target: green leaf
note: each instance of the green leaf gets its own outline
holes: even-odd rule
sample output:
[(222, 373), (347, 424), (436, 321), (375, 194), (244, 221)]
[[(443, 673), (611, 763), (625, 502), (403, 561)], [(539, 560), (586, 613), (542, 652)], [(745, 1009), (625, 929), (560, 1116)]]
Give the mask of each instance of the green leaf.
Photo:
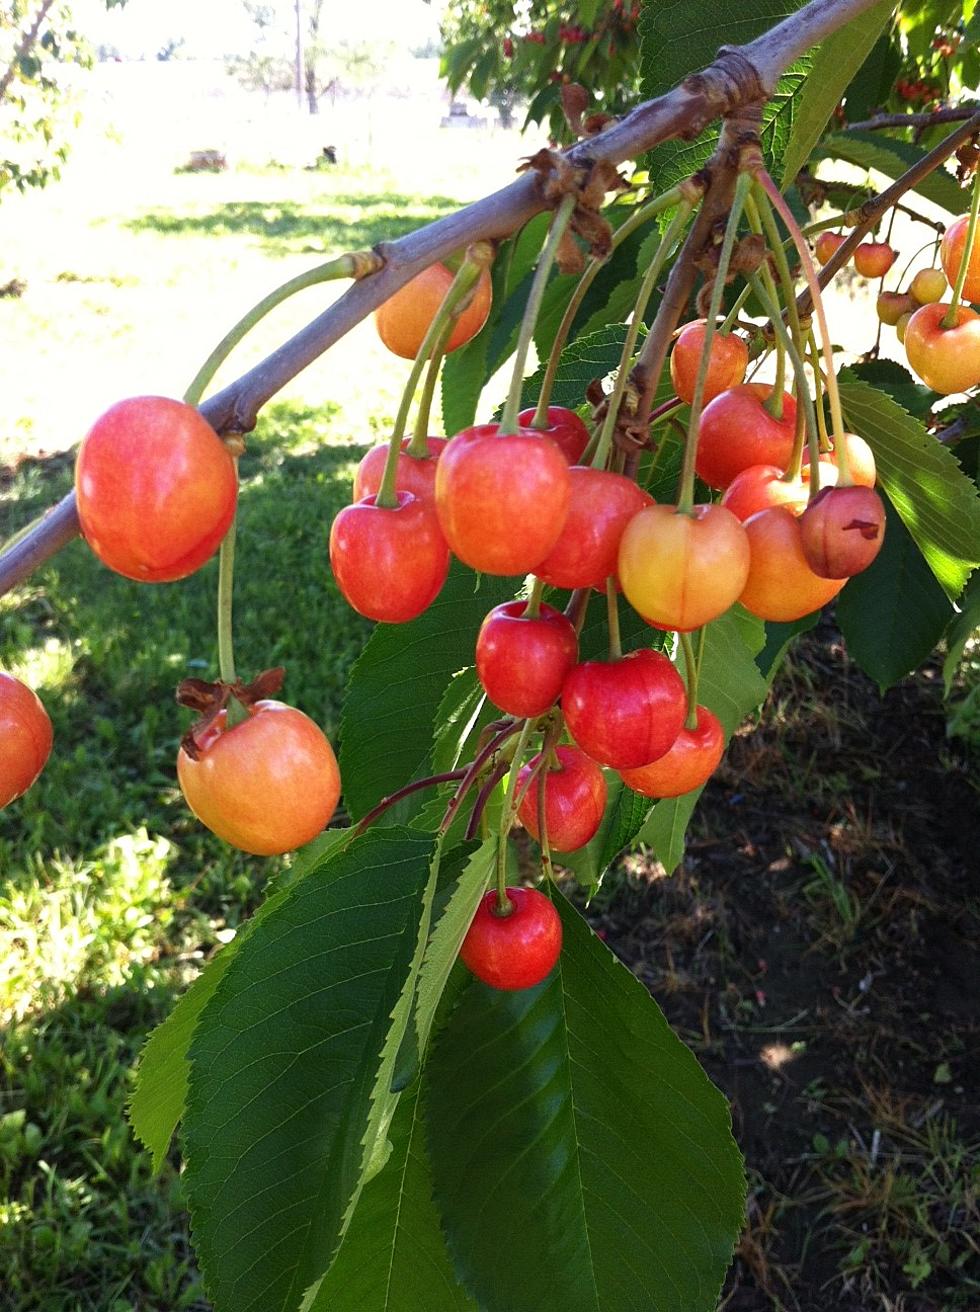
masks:
[(351, 672), (341, 725), (340, 764), (347, 810), (357, 820), (381, 799), (428, 769), (436, 713), (453, 675), (472, 664), (476, 635), (487, 610), (514, 595), (514, 580), (479, 576), (455, 562), (439, 598), (417, 619), (401, 626), (377, 626)]
[(559, 965), (539, 987), (507, 994), (473, 983), (436, 1039), (426, 1070), (427, 1126), (436, 1195), (457, 1273), (483, 1307), (537, 1312), (618, 1312), (629, 1309), (713, 1312), (744, 1215), (744, 1178), (725, 1100), (676, 1036), (645, 989), (603, 945), (560, 894), (554, 894), (565, 934)]
[(418, 1089), (403, 1094), (390, 1128), (391, 1156), (383, 1171), (366, 1185), (338, 1254), (309, 1308), (309, 1312), (404, 1312), (420, 1308), (428, 1312), (477, 1312), (476, 1306), (455, 1279), (432, 1195), (431, 1171), (426, 1153)]
[(392, 1014), (404, 992), (418, 945), (434, 843), (430, 836), (395, 828), (372, 830), (330, 860), (330, 878), (311, 876), (283, 893), (282, 899), (243, 942), (201, 1015), (191, 1048), (190, 1088), (185, 1118), (186, 1176), (197, 1248), (216, 1312), (294, 1312), (305, 1291), (325, 1272), (341, 1238), (345, 1218), (365, 1176), (365, 1135), (378, 1106), (373, 1096), (385, 1049), (392, 1047)]
[(971, 578), (961, 599), (961, 607), (950, 626), (946, 636), (947, 652), (943, 667), (945, 690), (947, 698), (951, 695), (955, 678), (967, 643), (980, 626), (980, 572), (976, 572)]
[(668, 874), (672, 874), (683, 860), (686, 843), (686, 832), (695, 808), (703, 790), (703, 786), (681, 796), (658, 801), (637, 836), (638, 844), (651, 849)]
[(767, 621), (765, 626), (766, 636), (765, 645), (756, 658), (756, 664), (766, 681), (771, 683), (779, 669), (789, 647), (797, 636), (814, 628), (820, 618), (821, 612), (817, 611), (794, 621), (784, 622)]
[(837, 601), (836, 616), (852, 659), (884, 690), (924, 662), (940, 639), (953, 613), (953, 608), (905, 526), (886, 499), (887, 522), (882, 549), (870, 567), (849, 581)]
[(917, 382), (912, 374), (898, 362), (882, 358), (876, 360), (859, 362), (849, 366), (849, 373), (887, 393), (894, 401), (916, 418), (925, 420), (940, 397), (930, 389)]
[[(610, 324), (605, 327), (578, 338), (567, 346), (563, 352), (551, 398), (552, 403), (574, 408), (582, 404), (588, 384), (597, 378), (605, 378), (618, 366), (626, 335), (626, 325)], [(544, 364), (525, 379), (522, 392), (522, 406), (536, 404), (544, 374)]]
[(823, 133), (846, 89), (870, 53), (893, 11), (896, 0), (878, 0), (877, 4), (855, 18), (825, 40), (814, 55), (808, 77), (797, 100), (791, 134), (783, 157), (781, 178), (783, 187), (792, 182), (809, 157), (811, 152)]
[(880, 37), (845, 93), (845, 109), (849, 121), (856, 122), (869, 118), (874, 109), (885, 104), (901, 68), (902, 54), (890, 31)]
[(980, 560), (980, 498), (975, 484), (963, 473), (954, 456), (902, 407), (883, 392), (858, 379), (849, 369), (840, 374), (841, 399), (849, 429), (867, 439), (875, 456), (879, 480), (948, 597), (955, 602), (973, 568)]
[(617, 772), (604, 769), (608, 792), (607, 806), (597, 833), (585, 847), (557, 858), (559, 864), (571, 870), (579, 882), (588, 888), (590, 898), (595, 894), (605, 872), (619, 854), (633, 843), (653, 805), (651, 801), (626, 786)]
[[(814, 158), (827, 158), (840, 159), (866, 169), (874, 169), (895, 180), (925, 156), (927, 152), (910, 143), (868, 132), (849, 132), (832, 135), (820, 142), (812, 152)], [(952, 176), (943, 166), (928, 175), (913, 190), (952, 214), (959, 214), (966, 205), (965, 194)]]

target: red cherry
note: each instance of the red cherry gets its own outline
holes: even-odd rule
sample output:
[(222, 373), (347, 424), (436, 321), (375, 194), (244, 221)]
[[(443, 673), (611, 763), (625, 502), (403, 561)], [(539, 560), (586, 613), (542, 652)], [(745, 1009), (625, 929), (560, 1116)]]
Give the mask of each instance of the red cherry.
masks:
[(497, 911), (497, 892), (489, 891), (482, 899), (460, 949), (460, 957), (473, 974), (491, 987), (502, 990), (515, 990), (533, 987), (549, 974), (558, 960), (562, 938), (561, 921), (551, 901), (537, 890), (509, 887), (506, 891), (513, 908), (508, 915), (501, 916)]
[(50, 755), (53, 739), (51, 722), (41, 701), (31, 689), (11, 675), (0, 672), (0, 810), (27, 791), (36, 780)]
[(754, 514), (775, 505), (785, 505), (796, 514), (801, 514), (807, 505), (809, 489), (801, 478), (786, 483), (781, 469), (773, 465), (753, 465), (742, 471), (725, 490), (720, 503), (734, 514), (743, 523)]
[(865, 278), (879, 278), (884, 276), (897, 258), (898, 253), (886, 243), (878, 243), (866, 241), (858, 245), (853, 254), (855, 269)]
[(129, 578), (146, 582), (175, 581), (192, 573), (216, 552), (234, 517), (237, 500), (237, 479), (233, 457), (214, 431), (195, 408), (167, 397), (145, 396), (118, 401), (96, 421), (79, 448), (75, 476), (77, 504), (82, 532), (93, 551), (107, 566)]
[(340, 796), (340, 775), (332, 747), (318, 726), (304, 712), (274, 700), (263, 700), (250, 707), (248, 718), (228, 729), (226, 714), (223, 710), (198, 742), (199, 756), (193, 759), (182, 746), (177, 757), (178, 779), (188, 805), (199, 820), (228, 844), (255, 855), (273, 855), (293, 850), (312, 840), (328, 824)]
[[(402, 442), (397, 464), (395, 485), (396, 491), (407, 491), (423, 499), (434, 502), (434, 485), (437, 462), (449, 439), (439, 437), (426, 437), (428, 456), (419, 458), (406, 454), (411, 440), (407, 438)], [(362, 459), (356, 472), (353, 487), (353, 498), (355, 502), (376, 494), (380, 489), (389, 448), (386, 442), (370, 449)]]
[(847, 238), (842, 234), (824, 231), (817, 236), (815, 243), (815, 251), (818, 261), (822, 264), (826, 264)]
[(565, 456), (569, 465), (575, 465), (581, 458), (590, 440), (589, 429), (581, 418), (572, 410), (559, 406), (549, 406), (547, 410), (548, 427), (542, 429), (533, 427), (532, 423), (536, 410), (532, 407), (521, 412), (518, 417), (518, 424), (522, 428), (547, 437), (554, 441)]
[(518, 600), (496, 606), (484, 619), (476, 644), (476, 667), (479, 678), (491, 701), (502, 710), (515, 716), (528, 717), (540, 715), (554, 704), (560, 694), (565, 677), (576, 661), (578, 644), (574, 627), (566, 616), (551, 606), (541, 603), (539, 616), (526, 616), (526, 601)]
[[(957, 218), (947, 229), (942, 239), (940, 257), (943, 269), (951, 287), (955, 286), (956, 280), (963, 261), (970, 216), (965, 214)], [(973, 244), (963, 289), (963, 297), (970, 302), (980, 303), (980, 235)]]
[(534, 572), (546, 582), (559, 588), (602, 587), (607, 578), (616, 574), (619, 543), (628, 523), (643, 508), (654, 504), (652, 497), (632, 480), (620, 474), (583, 466), (574, 466), (570, 469), (571, 501), (567, 520), (558, 541)]
[(436, 478), (436, 506), (442, 530), (454, 554), (473, 569), (493, 575), (510, 575), (532, 573), (555, 545), (567, 520), (570, 498), (568, 463), (555, 443), (531, 430), (521, 428), (516, 434), (498, 435), (498, 423), (470, 427), (451, 439), (438, 463)]
[(751, 557), (748, 578), (738, 601), (749, 611), (766, 620), (786, 622), (801, 618), (823, 607), (841, 590), (844, 581), (823, 579), (812, 571), (803, 551), (800, 521), (788, 508), (779, 506), (757, 513), (743, 525), (750, 544)]
[(701, 418), (695, 471), (712, 488), (723, 489), (743, 470), (752, 465), (769, 464), (785, 468), (789, 461), (794, 443), (796, 406), (793, 398), (785, 393), (781, 420), (772, 416), (763, 404), (773, 391), (769, 384), (740, 384), (721, 393), (705, 407)]
[(402, 623), (422, 614), (440, 592), (448, 573), (449, 552), (438, 523), (434, 506), (408, 492), (397, 492), (397, 507), (379, 507), (373, 495), (338, 512), (330, 532), (330, 561), (337, 584), (348, 603), (363, 616), (382, 623)]
[[(876, 482), (876, 464), (872, 450), (866, 440), (856, 434), (844, 433), (844, 438), (852, 482), (861, 486), (874, 487)], [(822, 454), (820, 458), (820, 479), (821, 487), (835, 484), (837, 480), (838, 457), (836, 449), (832, 448), (830, 452)], [(809, 451), (805, 447), (803, 455), (803, 465), (801, 476), (805, 482), (809, 483)]]
[(904, 343), (909, 364), (927, 386), (945, 395), (970, 390), (980, 382), (980, 315), (968, 306), (959, 304), (956, 313), (956, 326), (949, 328), (942, 327), (942, 322), (950, 307), (945, 303), (925, 305), (916, 310), (907, 324)]
[[(543, 783), (545, 798), (545, 815), (550, 848), (560, 852), (575, 851), (587, 844), (597, 832), (604, 813), (607, 799), (607, 786), (601, 769), (589, 756), (574, 746), (556, 746), (555, 751), (561, 766), (544, 770), (531, 785), (520, 804), (518, 815), (524, 826), (536, 840), (540, 841), (539, 816), (539, 791)], [(540, 759), (539, 755), (519, 771), (517, 786), (519, 792)]]
[(811, 569), (822, 578), (843, 579), (861, 572), (873, 562), (883, 546), (885, 523), (884, 505), (876, 492), (867, 486), (830, 487), (819, 492), (802, 516), (800, 523), (803, 552)]
[[(723, 391), (742, 382), (748, 363), (748, 347), (743, 339), (732, 333), (723, 334), (716, 332), (712, 338), (711, 358), (705, 383), (703, 401), (706, 404)], [(704, 350), (707, 320), (697, 320), (686, 325), (679, 333), (670, 357), (671, 377), (676, 395), (689, 404), (693, 401), (696, 380)]]
[(672, 663), (661, 653), (644, 648), (613, 662), (589, 661), (574, 667), (566, 677), (562, 693), (562, 706), (567, 726), (576, 743), (597, 762), (619, 769), (644, 765), (666, 754), (675, 740), (686, 717), (686, 693), (684, 684)]
[(645, 766), (621, 772), (624, 783), (635, 791), (647, 797), (658, 798), (678, 797), (704, 784), (718, 766), (725, 749), (724, 731), (717, 717), (703, 705), (698, 705), (695, 729), (684, 726), (670, 750), (657, 761)]

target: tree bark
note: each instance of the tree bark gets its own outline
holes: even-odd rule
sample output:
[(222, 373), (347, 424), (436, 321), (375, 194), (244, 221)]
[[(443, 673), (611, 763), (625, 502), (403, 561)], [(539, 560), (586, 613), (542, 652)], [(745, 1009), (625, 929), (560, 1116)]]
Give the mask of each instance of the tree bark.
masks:
[(13, 79), (18, 63), (31, 49), (35, 43), (42, 24), (55, 0), (44, 0), (30, 28), (24, 32), (10, 65), (0, 77), (0, 101), (2, 101)]

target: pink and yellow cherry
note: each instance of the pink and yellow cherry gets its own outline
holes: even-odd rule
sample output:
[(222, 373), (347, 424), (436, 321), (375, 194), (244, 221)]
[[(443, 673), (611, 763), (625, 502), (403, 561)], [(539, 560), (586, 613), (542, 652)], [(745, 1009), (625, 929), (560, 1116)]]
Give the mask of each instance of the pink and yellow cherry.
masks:
[[(396, 469), (395, 491), (411, 492), (419, 498), (434, 502), (435, 473), (438, 460), (449, 439), (439, 437), (426, 437), (428, 456), (416, 458), (407, 452), (412, 439), (407, 438), (402, 441)], [(386, 442), (370, 449), (362, 459), (355, 474), (353, 489), (353, 498), (355, 502), (376, 494), (380, 489), (389, 448)]]
[(924, 305), (914, 313), (907, 326), (904, 343), (909, 364), (926, 385), (935, 391), (946, 395), (970, 390), (980, 382), (980, 315), (968, 306), (961, 304), (957, 307), (955, 327), (943, 328), (942, 321), (950, 309), (948, 305), (941, 303)]
[(904, 344), (908, 325), (912, 317), (911, 311), (902, 314), (895, 326), (896, 332), (896, 336), (900, 344)]
[(552, 902), (537, 890), (520, 887), (510, 887), (505, 890), (511, 908), (508, 914), (500, 914), (496, 890), (485, 893), (460, 948), (460, 958), (476, 977), (493, 988), (510, 991), (533, 987), (542, 982), (555, 966), (560, 953), (562, 938), (561, 920)]
[(726, 611), (740, 597), (749, 569), (749, 546), (742, 524), (728, 508), (716, 505), (696, 505), (689, 515), (670, 505), (655, 505), (640, 512), (627, 526), (620, 543), (619, 576), (624, 595), (637, 612), (649, 623), (659, 628), (692, 631)]
[(558, 541), (536, 570), (537, 575), (547, 583), (560, 588), (603, 587), (607, 578), (616, 574), (619, 544), (628, 522), (642, 509), (653, 504), (653, 498), (632, 480), (620, 474), (583, 466), (574, 466), (570, 469), (571, 499), (568, 517)]
[[(560, 852), (571, 852), (585, 846), (597, 832), (604, 813), (607, 799), (607, 787), (604, 775), (598, 765), (579, 748), (572, 746), (558, 746), (554, 749), (559, 765), (542, 769), (525, 794), (517, 813), (525, 828), (539, 843), (541, 838), (539, 823), (539, 790), (543, 785), (546, 828), (550, 847)], [(541, 760), (539, 755), (519, 771), (517, 783), (518, 793)]]
[(52, 748), (53, 734), (51, 722), (43, 705), (33, 690), (11, 675), (0, 671), (0, 810), (23, 794), (33, 785), (47, 761)]
[(886, 242), (865, 241), (858, 245), (853, 254), (854, 265), (860, 275), (868, 279), (881, 278), (888, 272), (897, 257), (897, 252)]
[(883, 291), (877, 296), (876, 309), (879, 320), (889, 326), (896, 326), (899, 320), (903, 315), (911, 313), (916, 307), (916, 302), (910, 294), (893, 291)]
[(826, 264), (846, 239), (845, 235), (828, 231), (819, 233), (814, 243), (816, 256), (821, 265)]
[(385, 623), (401, 623), (418, 617), (440, 593), (448, 572), (450, 554), (431, 503), (408, 492), (398, 492), (396, 507), (379, 506), (374, 495), (341, 510), (331, 526), (329, 549), (331, 567), (340, 590), (350, 605), (366, 618)]
[[(964, 257), (969, 221), (969, 215), (961, 215), (947, 229), (942, 240), (940, 252), (941, 264), (950, 285), (954, 287)], [(963, 287), (962, 295), (967, 301), (980, 303), (980, 233), (974, 241)]]
[(913, 278), (910, 285), (910, 292), (912, 297), (917, 305), (936, 303), (943, 299), (947, 290), (947, 281), (942, 269), (929, 268), (918, 271)]
[[(414, 360), (455, 276), (444, 263), (437, 262), (422, 271), (396, 292), (375, 311), (375, 322), (381, 340), (388, 349), (400, 357)], [(465, 344), (481, 330), (489, 314), (492, 300), (492, 285), (489, 272), (483, 269), (468, 305), (459, 315), (446, 347), (446, 352), (452, 352)]]
[(858, 486), (822, 489), (803, 514), (800, 523), (803, 552), (810, 567), (819, 577), (836, 580), (849, 578), (867, 569), (880, 552), (884, 540), (885, 512), (882, 500), (872, 488)]
[(503, 711), (519, 717), (535, 717), (549, 709), (559, 697), (565, 677), (577, 661), (578, 642), (574, 627), (567, 617), (552, 607), (542, 603), (536, 616), (526, 615), (527, 602), (519, 600), (496, 606), (484, 619), (476, 642), (476, 668), (479, 679), (490, 700)]
[(575, 666), (566, 677), (562, 692), (562, 708), (568, 729), (578, 746), (597, 762), (619, 769), (643, 765), (664, 755), (676, 739), (686, 715), (686, 693), (682, 679), (670, 661), (660, 653), (645, 648), (614, 661), (591, 661)]
[(682, 796), (703, 785), (714, 772), (724, 754), (725, 744), (724, 732), (718, 718), (703, 705), (698, 705), (695, 728), (683, 727), (670, 750), (657, 761), (636, 769), (620, 771), (624, 783), (636, 792), (651, 798), (669, 798)]
[[(742, 338), (732, 333), (723, 334), (716, 331), (712, 340), (710, 361), (704, 387), (703, 403), (707, 403), (720, 393), (742, 382), (748, 363), (748, 346)], [(670, 357), (670, 373), (675, 392), (680, 399), (689, 404), (693, 399), (696, 381), (704, 351), (707, 320), (696, 320), (681, 328)]]
[[(845, 442), (850, 476), (853, 483), (863, 486), (874, 487), (876, 483), (876, 464), (872, 450), (866, 440), (855, 434), (845, 432), (843, 436)], [(836, 450), (833, 446), (830, 451), (820, 456), (820, 479), (821, 487), (836, 484), (838, 460)], [(809, 483), (809, 451), (804, 449), (801, 476), (805, 482)]]
[(497, 423), (470, 427), (451, 439), (438, 462), (435, 486), (437, 511), (442, 531), (453, 553), (473, 569), (493, 575), (513, 575), (533, 572), (555, 546), (568, 516), (571, 491), (568, 462), (554, 442), (527, 428), (512, 434), (499, 436)]
[(562, 452), (570, 466), (578, 464), (590, 440), (589, 429), (576, 412), (565, 407), (557, 406), (549, 406), (547, 410), (548, 427), (541, 429), (533, 427), (532, 422), (536, 412), (534, 407), (522, 411), (517, 418), (520, 427), (547, 437), (554, 441)]
[(821, 608), (836, 596), (843, 586), (843, 581), (822, 579), (810, 568), (803, 550), (800, 521), (787, 507), (774, 507), (751, 517), (744, 526), (751, 550), (751, 562), (746, 583), (738, 599), (747, 610), (765, 620), (787, 622), (801, 618)]
[(770, 384), (740, 384), (721, 393), (706, 406), (701, 417), (696, 462), (697, 475), (716, 490), (726, 488), (740, 472), (752, 465), (771, 464), (785, 468), (789, 461), (794, 443), (796, 405), (792, 396), (784, 394), (782, 418), (776, 419), (764, 406), (772, 391)]
[[(743, 470), (732, 482), (724, 492), (720, 504), (728, 509), (743, 523), (754, 514), (776, 505), (785, 505), (796, 514), (801, 514), (805, 508), (809, 497), (809, 485), (801, 478), (786, 482), (781, 468), (771, 465), (755, 465)], [(831, 470), (836, 481), (837, 470), (827, 462), (827, 470)], [(822, 478), (826, 471), (821, 469)]]

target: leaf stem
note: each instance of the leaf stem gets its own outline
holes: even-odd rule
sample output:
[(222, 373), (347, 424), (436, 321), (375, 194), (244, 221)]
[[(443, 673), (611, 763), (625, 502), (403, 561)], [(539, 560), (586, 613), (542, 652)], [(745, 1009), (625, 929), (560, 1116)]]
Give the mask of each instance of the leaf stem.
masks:
[(946, 314), (941, 321), (940, 326), (946, 329), (956, 327), (958, 320), (958, 309), (968, 271), (976, 237), (978, 218), (980, 211), (980, 169), (975, 172), (965, 245), (952, 294), (950, 306)]
[(444, 783), (462, 779), (467, 772), (464, 767), (456, 770), (441, 773), (413, 781), (385, 797), (360, 820), (354, 829), (353, 836), (360, 834), (387, 810), (404, 798), (424, 789)]

